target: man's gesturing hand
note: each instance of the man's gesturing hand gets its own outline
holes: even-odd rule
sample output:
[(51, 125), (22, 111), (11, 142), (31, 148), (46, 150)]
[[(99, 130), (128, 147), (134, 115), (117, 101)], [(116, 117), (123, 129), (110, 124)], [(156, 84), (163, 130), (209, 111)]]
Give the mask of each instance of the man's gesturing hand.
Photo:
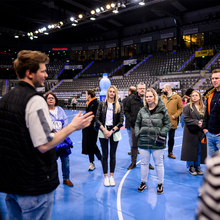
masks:
[(81, 114), (81, 110), (73, 119), (70, 124), (73, 126), (74, 130), (80, 130), (84, 128), (89, 126), (90, 125), (92, 120), (93, 120), (94, 116), (92, 112), (89, 112), (85, 114), (82, 117)]

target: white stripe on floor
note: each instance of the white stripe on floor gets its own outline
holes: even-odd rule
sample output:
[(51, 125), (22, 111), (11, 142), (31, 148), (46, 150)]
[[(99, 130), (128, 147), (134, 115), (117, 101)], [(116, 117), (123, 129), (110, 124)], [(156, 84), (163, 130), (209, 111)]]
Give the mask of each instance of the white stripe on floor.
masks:
[[(126, 178), (130, 172), (132, 170), (128, 170), (122, 179), (119, 186), (117, 196), (117, 208), (118, 216), (119, 220), (123, 220), (123, 217), (121, 207), (121, 193), (124, 182)], [(183, 145), (181, 144), (179, 145), (174, 146), (174, 147), (178, 147)], [(137, 162), (136, 165), (140, 163), (141, 161), (141, 160)], [(169, 148), (165, 148), (164, 150), (168, 149)], [(177, 138), (181, 138), (182, 136), (181, 137), (177, 137)]]
[[(123, 220), (123, 217), (121, 209), (121, 192), (123, 184), (127, 176), (130, 172), (132, 170), (128, 170), (122, 179), (119, 186), (117, 196), (117, 208), (118, 216), (119, 220)], [(135, 164), (138, 164), (142, 161), (139, 161)]]

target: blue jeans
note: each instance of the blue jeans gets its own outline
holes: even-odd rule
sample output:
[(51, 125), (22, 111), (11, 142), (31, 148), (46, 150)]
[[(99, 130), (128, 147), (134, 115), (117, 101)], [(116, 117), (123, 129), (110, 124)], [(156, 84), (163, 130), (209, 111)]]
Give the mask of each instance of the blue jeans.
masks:
[(141, 182), (145, 182), (146, 183), (148, 178), (149, 168), (150, 157), (152, 153), (152, 155), (154, 160), (156, 172), (157, 174), (157, 184), (160, 184), (164, 182), (164, 168), (163, 159), (164, 149), (139, 149), (141, 160)]
[(220, 136), (215, 136), (217, 135), (212, 133), (208, 132), (206, 134), (207, 140), (208, 152), (209, 156), (211, 156), (217, 151), (220, 149)]
[(184, 127), (184, 125), (183, 114), (181, 114), (181, 126)]
[(70, 171), (69, 166), (69, 156), (66, 157), (62, 156), (60, 157), (62, 165), (63, 180), (68, 180), (69, 178)]
[(189, 168), (192, 163), (192, 166), (196, 169), (200, 166), (201, 156), (201, 143), (202, 142), (198, 141), (198, 145), (197, 156), (197, 161), (187, 161), (187, 168)]
[(51, 219), (51, 215), (52, 207), (54, 199), (54, 192), (50, 192), (50, 193), (38, 195), (30, 195), (32, 196), (27, 195), (7, 194), (6, 197), (7, 212), (8, 214), (6, 220), (49, 220)]
[(130, 147), (131, 149), (132, 143), (132, 138), (131, 129), (130, 128), (126, 128), (127, 130), (129, 141)]

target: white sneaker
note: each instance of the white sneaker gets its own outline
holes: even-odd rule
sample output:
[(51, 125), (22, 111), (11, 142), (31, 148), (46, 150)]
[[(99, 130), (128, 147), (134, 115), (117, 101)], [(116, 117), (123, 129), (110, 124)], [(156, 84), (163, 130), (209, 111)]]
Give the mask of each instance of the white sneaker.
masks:
[(115, 182), (113, 176), (110, 176), (109, 181), (111, 186), (115, 186)]
[(104, 180), (104, 185), (108, 187), (109, 186), (110, 186), (109, 178), (107, 177), (105, 177)]
[(92, 171), (96, 168), (94, 163), (90, 163), (89, 166), (88, 171)]

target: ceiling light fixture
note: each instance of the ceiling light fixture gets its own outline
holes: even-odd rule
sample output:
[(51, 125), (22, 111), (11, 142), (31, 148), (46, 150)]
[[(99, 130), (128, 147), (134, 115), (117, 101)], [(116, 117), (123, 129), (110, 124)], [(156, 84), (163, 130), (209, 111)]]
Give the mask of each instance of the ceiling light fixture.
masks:
[(139, 5), (143, 5), (141, 6), (145, 5), (145, 4), (144, 0), (140, 2), (139, 1)]
[(106, 8), (109, 9), (112, 7), (108, 4), (107, 6), (106, 4)]
[(70, 21), (74, 21), (74, 18), (72, 17), (71, 16)]
[(113, 13), (118, 13), (119, 11), (118, 12), (118, 7), (116, 7), (113, 11)]
[(95, 14), (95, 10), (93, 10), (92, 9), (91, 14)]
[(78, 17), (81, 19), (83, 18), (83, 15), (81, 14), (80, 13)]
[(94, 17), (90, 17), (90, 20), (96, 20), (96, 18)]
[(100, 13), (100, 9), (98, 7), (96, 10), (96, 13)]
[(115, 6), (115, 4), (113, 3), (111, 3), (111, 7), (114, 8)]

